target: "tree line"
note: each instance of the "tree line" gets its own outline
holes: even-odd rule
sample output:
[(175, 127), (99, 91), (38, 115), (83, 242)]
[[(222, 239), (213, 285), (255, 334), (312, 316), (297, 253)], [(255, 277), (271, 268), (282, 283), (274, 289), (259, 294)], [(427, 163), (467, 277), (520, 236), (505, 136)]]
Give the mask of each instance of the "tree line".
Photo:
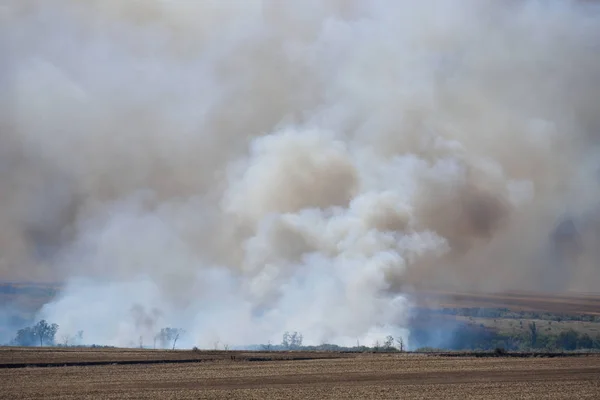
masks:
[(308, 351), (371, 351), (394, 352), (398, 351), (402, 352), (406, 350), (404, 340), (402, 337), (395, 338), (389, 335), (381, 340), (376, 340), (369, 345), (361, 345), (358, 340), (355, 346), (349, 347), (328, 343), (324, 343), (314, 346), (307, 346), (303, 345), (303, 335), (298, 332), (285, 332), (283, 336), (280, 344), (274, 344), (269, 341), (268, 343), (258, 346), (260, 350), (267, 351), (301, 350)]
[[(501, 349), (513, 351), (535, 350), (550, 351), (568, 351), (588, 349), (595, 349), (600, 350), (600, 335), (593, 337), (586, 333), (581, 333), (571, 329), (553, 335), (541, 333), (535, 322), (530, 322), (527, 332), (513, 335), (504, 334), (485, 329), (475, 329), (463, 326), (455, 330), (452, 334), (452, 340), (444, 345), (440, 346), (432, 345), (441, 350), (486, 350)], [(284, 332), (280, 345), (269, 342), (258, 347), (265, 351), (296, 350), (362, 351), (405, 351), (404, 341), (401, 337), (395, 338), (390, 335), (381, 340), (376, 340), (368, 345), (362, 345), (357, 341), (356, 346), (350, 347), (343, 347), (333, 344), (323, 343), (317, 346), (303, 346), (303, 334), (297, 332)], [(35, 324), (18, 330), (11, 344), (18, 346), (78, 346), (83, 345), (83, 330), (74, 335), (63, 335), (59, 341), (56, 336), (59, 328), (58, 324), (41, 320)], [(153, 348), (175, 349), (178, 341), (185, 331), (178, 328), (164, 327), (153, 336)], [(427, 331), (412, 330), (411, 338), (426, 338), (412, 345), (418, 350), (432, 347), (426, 339)], [(139, 346), (143, 347), (142, 337)], [(229, 346), (224, 346), (225, 350), (229, 350)]]
[(59, 326), (54, 323), (49, 323), (45, 320), (41, 320), (36, 324), (30, 327), (26, 327), (18, 330), (16, 336), (13, 341), (13, 344), (20, 346), (51, 346), (55, 345), (55, 339)]
[[(45, 320), (41, 320), (31, 326), (26, 327), (19, 329), (10, 344), (17, 346), (29, 347), (38, 346), (79, 346), (83, 345), (83, 331), (79, 331), (74, 335), (66, 334), (57, 339), (59, 325), (55, 323), (50, 323)], [(184, 330), (177, 328), (165, 327), (155, 334), (153, 338), (153, 347), (156, 348), (158, 343), (159, 348), (168, 348), (175, 349), (177, 342), (184, 333)], [(140, 337), (140, 347), (143, 347), (143, 341)]]
[(416, 349), (457, 350), (486, 350), (503, 349), (509, 351), (562, 351), (585, 350), (600, 350), (600, 333), (594, 337), (587, 333), (577, 331), (573, 329), (567, 329), (557, 333), (548, 333), (541, 331), (535, 322), (530, 322), (524, 332), (516, 333), (503, 333), (488, 328), (463, 325), (456, 326), (449, 332), (446, 341), (439, 343), (439, 332), (433, 332), (426, 328), (417, 328), (410, 331), (410, 342)]

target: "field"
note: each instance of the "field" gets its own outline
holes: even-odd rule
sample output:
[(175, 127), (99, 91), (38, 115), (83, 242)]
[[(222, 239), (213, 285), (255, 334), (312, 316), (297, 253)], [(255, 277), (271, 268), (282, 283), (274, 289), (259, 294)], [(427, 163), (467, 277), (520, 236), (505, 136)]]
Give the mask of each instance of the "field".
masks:
[(463, 292), (459, 293), (439, 291), (418, 291), (414, 296), (420, 305), (433, 308), (503, 308), (524, 311), (540, 311), (554, 313), (594, 315), (600, 315), (600, 294), (582, 294), (574, 293), (552, 294), (521, 292), (493, 293), (473, 293)]
[[(559, 294), (516, 292), (501, 293), (451, 292), (440, 290), (421, 290), (408, 294), (414, 307), (409, 324), (413, 335), (409, 338), (413, 348), (436, 347), (455, 349), (492, 349), (498, 346), (516, 350), (524, 350), (529, 344), (526, 339), (530, 334), (530, 325), (535, 323), (540, 341), (536, 342), (537, 347), (552, 350), (589, 348), (600, 349), (600, 294), (565, 293)], [(5, 321), (12, 321), (7, 324), (0, 324), (0, 344), (8, 344), (15, 336), (17, 328), (33, 324), (36, 311), (45, 303), (60, 295), (63, 286), (59, 284), (0, 282), (0, 304), (5, 304)], [(573, 332), (580, 336), (575, 338), (567, 336)]]
[(201, 362), (244, 361), (248, 362), (334, 358), (353, 357), (352, 353), (314, 352), (292, 351), (288, 352), (218, 351), (168, 350), (129, 349), (115, 348), (65, 348), (47, 347), (43, 348), (35, 347), (5, 347), (0, 349), (0, 369), (4, 368), (57, 366), (61, 366), (74, 364), (79, 365), (107, 365), (117, 363), (121, 364), (172, 363)]
[(600, 340), (600, 296), (589, 294), (566, 294), (554, 295), (539, 293), (505, 293), (493, 294), (471, 293), (451, 293), (439, 292), (420, 292), (415, 295), (417, 306), (412, 326), (426, 330), (430, 330), (436, 326), (449, 330), (455, 329), (460, 326), (467, 330), (495, 332), (500, 335), (516, 337), (529, 334), (531, 324), (535, 323), (538, 335), (549, 337), (574, 332), (580, 335), (586, 335), (595, 340)]
[(594, 337), (600, 334), (600, 322), (568, 321), (555, 321), (539, 319), (529, 319), (519, 320), (504, 318), (477, 318), (458, 316), (455, 319), (469, 325), (476, 326), (476, 325), (495, 330), (503, 334), (516, 334), (529, 332), (528, 323), (535, 322), (540, 333), (556, 335), (569, 330), (573, 330), (580, 333), (591, 335)]
[[(504, 399), (508, 398), (549, 399), (594, 399), (600, 397), (600, 354), (584, 353), (546, 357), (511, 353), (498, 357), (491, 353), (354, 353), (298, 351), (282, 352), (262, 352), (118, 349), (106, 348), (28, 348), (0, 347), (0, 399), (129, 399), (241, 398), (246, 399), (319, 399), (326, 398), (349, 399), (419, 399), (423, 398), (466, 399)], [(520, 293), (490, 294), (419, 292), (413, 296), (425, 324), (422, 329), (457, 329), (457, 324), (509, 334), (527, 333), (530, 323), (535, 322), (541, 334), (554, 335), (571, 330), (597, 338), (600, 331), (600, 295), (551, 295)], [(0, 298), (22, 306), (22, 310), (34, 312), (34, 308), (60, 293), (60, 286), (6, 284), (0, 288)]]
[[(410, 399), (433, 398), (456, 399), (502, 399), (511, 398), (550, 399), (597, 398), (600, 391), (600, 357), (592, 355), (573, 357), (541, 358), (485, 357), (448, 357), (411, 354), (354, 354), (295, 352), (285, 353), (261, 353), (128, 350), (44, 350), (4, 349), (0, 352), (0, 399), (89, 399), (93, 398), (112, 399), (182, 399), (186, 398), (303, 399), (335, 398), (340, 399), (397, 398)], [(7, 368), (7, 364), (25, 361), (42, 363), (76, 361), (83, 362), (100, 361), (116, 361), (105, 365)], [(199, 361), (146, 364), (121, 365), (118, 361), (133, 360), (188, 360), (195, 356)]]

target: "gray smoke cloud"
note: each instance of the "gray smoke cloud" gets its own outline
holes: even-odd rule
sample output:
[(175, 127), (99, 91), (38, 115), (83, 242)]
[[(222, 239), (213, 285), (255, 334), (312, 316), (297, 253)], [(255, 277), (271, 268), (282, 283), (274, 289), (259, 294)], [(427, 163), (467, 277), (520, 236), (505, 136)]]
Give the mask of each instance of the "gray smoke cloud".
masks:
[[(244, 344), (280, 340), (283, 331), (302, 331), (306, 342), (367, 343), (388, 333), (406, 336), (411, 290), (443, 288), (450, 290), (595, 290), (600, 283), (596, 262), (598, 229), (592, 217), (598, 207), (600, 106), (600, 16), (595, 3), (568, 1), (456, 1), (418, 2), (391, 0), (227, 1), (7, 0), (0, 5), (0, 274), (7, 279), (66, 281), (63, 295), (42, 309), (40, 315), (58, 323), (63, 334), (84, 330), (86, 342), (134, 346), (142, 335), (147, 344), (160, 326), (176, 326), (187, 330), (181, 345)], [(553, 252), (552, 232), (564, 216), (576, 221), (582, 245), (566, 262)]]

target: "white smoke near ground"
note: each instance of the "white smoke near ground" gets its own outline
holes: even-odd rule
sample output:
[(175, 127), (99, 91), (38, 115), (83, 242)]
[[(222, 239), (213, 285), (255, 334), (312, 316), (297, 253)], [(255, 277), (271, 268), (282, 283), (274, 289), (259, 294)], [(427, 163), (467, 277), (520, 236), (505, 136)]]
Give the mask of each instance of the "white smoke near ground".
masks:
[(600, 52), (600, 14), (590, 2), (400, 1), (396, 0), (226, 1), (134, 1), (6, 0), (0, 4), (1, 49), (0, 94), (0, 272), (10, 279), (67, 281), (61, 297), (43, 307), (39, 315), (59, 324), (61, 333), (85, 332), (85, 342), (123, 346), (150, 344), (157, 331), (166, 326), (184, 328), (181, 346), (279, 342), (284, 331), (301, 331), (306, 343), (370, 344), (388, 334), (405, 337), (413, 289), (442, 287), (463, 290), (595, 290), (600, 282), (595, 260), (597, 228), (587, 227), (587, 246), (578, 259), (559, 272), (545, 258), (550, 232), (565, 213), (581, 218), (598, 206), (598, 159)]

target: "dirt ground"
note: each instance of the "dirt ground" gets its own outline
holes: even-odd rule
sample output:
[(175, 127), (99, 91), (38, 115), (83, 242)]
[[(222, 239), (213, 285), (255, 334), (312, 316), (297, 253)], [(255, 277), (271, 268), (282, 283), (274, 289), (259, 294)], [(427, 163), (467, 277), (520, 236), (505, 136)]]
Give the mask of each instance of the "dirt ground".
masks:
[(130, 349), (118, 348), (80, 348), (74, 347), (68, 348), (48, 347), (44, 348), (34, 347), (0, 347), (0, 369), (11, 367), (40, 366), (72, 364), (83, 364), (92, 365), (97, 364), (128, 363), (179, 362), (252, 361), (270, 361), (354, 357), (357, 355), (350, 353), (299, 351), (258, 352), (254, 351), (216, 351), (170, 350)]
[[(600, 356), (548, 358), (494, 358), (444, 357), (408, 354), (345, 354), (338, 358), (294, 359), (276, 359), (269, 361), (232, 360), (224, 357), (205, 362), (144, 365), (117, 365), (54, 367), (0, 368), (0, 399), (208, 399), (212, 398), (245, 399), (421, 399), (426, 398), (441, 399), (597, 399), (600, 395)], [(91, 355), (79, 356), (79, 360), (85, 360)], [(41, 358), (47, 359), (48, 354), (41, 354)], [(210, 351), (203, 356), (210, 358)], [(310, 353), (302, 353), (304, 358)]]

